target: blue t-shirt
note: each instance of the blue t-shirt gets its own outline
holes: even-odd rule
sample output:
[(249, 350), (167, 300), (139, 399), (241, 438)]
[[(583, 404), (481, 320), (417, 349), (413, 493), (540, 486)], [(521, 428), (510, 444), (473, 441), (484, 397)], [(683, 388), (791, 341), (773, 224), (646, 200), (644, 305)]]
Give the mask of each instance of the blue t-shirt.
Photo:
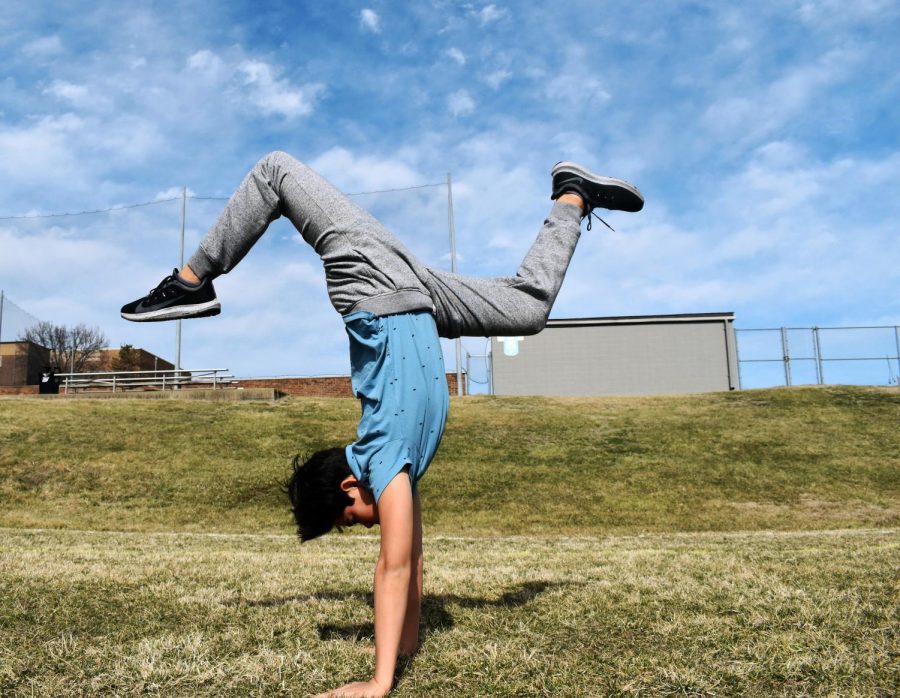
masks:
[(343, 317), (350, 340), (351, 378), (353, 392), (362, 402), (362, 415), (358, 425), (358, 439), (346, 447), (346, 455), (351, 470), (360, 483), (372, 492), (376, 501), (395, 475), (408, 465), (413, 491), (435, 455), (444, 431), (449, 405), (449, 395), (440, 343), (433, 315), (427, 311), (378, 316), (366, 311), (358, 311)]

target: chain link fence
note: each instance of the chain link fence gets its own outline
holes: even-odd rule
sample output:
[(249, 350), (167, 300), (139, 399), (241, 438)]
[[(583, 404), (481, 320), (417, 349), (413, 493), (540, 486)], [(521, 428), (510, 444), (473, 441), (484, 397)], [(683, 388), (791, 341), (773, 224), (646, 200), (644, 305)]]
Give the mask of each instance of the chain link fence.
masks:
[(747, 388), (812, 384), (897, 385), (900, 380), (900, 326), (877, 326), (749, 328), (735, 330), (738, 342), (738, 358), (741, 388)]
[(27, 312), (6, 296), (5, 292), (0, 289), (0, 341), (16, 341), (26, 329), (40, 322), (40, 319)]

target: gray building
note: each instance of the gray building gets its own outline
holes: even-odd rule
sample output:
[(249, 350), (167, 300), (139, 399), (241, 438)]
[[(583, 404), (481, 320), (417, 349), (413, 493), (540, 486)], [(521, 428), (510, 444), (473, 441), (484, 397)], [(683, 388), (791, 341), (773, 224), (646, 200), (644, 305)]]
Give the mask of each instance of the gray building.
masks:
[(645, 395), (723, 391), (739, 388), (733, 313), (691, 314), (568, 319), (550, 319), (544, 331), (534, 336), (518, 337), (492, 337), (491, 370), (493, 393), (499, 395), (596, 396), (605, 395)]

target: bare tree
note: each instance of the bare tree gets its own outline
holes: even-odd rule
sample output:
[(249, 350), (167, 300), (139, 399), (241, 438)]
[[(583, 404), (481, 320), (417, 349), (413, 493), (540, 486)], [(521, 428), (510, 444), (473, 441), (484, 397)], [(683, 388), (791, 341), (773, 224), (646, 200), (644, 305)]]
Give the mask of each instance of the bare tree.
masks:
[(71, 328), (45, 321), (41, 321), (29, 327), (20, 335), (19, 339), (41, 345), (49, 350), (51, 365), (57, 366), (63, 371), (80, 372), (88, 361), (100, 351), (108, 343), (108, 339), (98, 327), (89, 327), (83, 324), (79, 324)]

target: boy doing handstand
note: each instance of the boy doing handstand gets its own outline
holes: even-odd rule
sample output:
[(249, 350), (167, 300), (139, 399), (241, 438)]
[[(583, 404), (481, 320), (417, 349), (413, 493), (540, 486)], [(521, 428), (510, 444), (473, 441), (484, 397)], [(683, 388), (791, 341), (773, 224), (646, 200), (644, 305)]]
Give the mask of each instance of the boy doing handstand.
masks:
[(286, 216), (322, 259), (330, 300), (343, 319), (349, 337), (352, 390), (363, 406), (356, 441), (345, 447), (318, 451), (302, 464), (296, 458), (287, 489), (302, 542), (341, 526), (380, 524), (380, 553), (375, 572), (375, 670), (373, 680), (346, 685), (326, 695), (383, 696), (391, 690), (398, 653), (414, 654), (418, 646), (423, 567), (421, 507), (416, 487), (436, 452), (444, 430), (449, 401), (439, 337), (528, 335), (542, 331), (581, 233), (580, 224), (596, 207), (637, 212), (644, 205), (640, 192), (625, 181), (599, 176), (572, 162), (560, 162), (551, 170), (553, 207), (515, 276), (491, 278), (467, 277), (424, 266), (384, 226), (306, 166), (283, 152), (273, 152), (258, 162), (243, 181), (186, 266), (167, 277), (145, 297), (123, 306), (122, 317), (137, 322), (217, 315), (220, 311), (212, 279), (233, 269), (276, 218)]

